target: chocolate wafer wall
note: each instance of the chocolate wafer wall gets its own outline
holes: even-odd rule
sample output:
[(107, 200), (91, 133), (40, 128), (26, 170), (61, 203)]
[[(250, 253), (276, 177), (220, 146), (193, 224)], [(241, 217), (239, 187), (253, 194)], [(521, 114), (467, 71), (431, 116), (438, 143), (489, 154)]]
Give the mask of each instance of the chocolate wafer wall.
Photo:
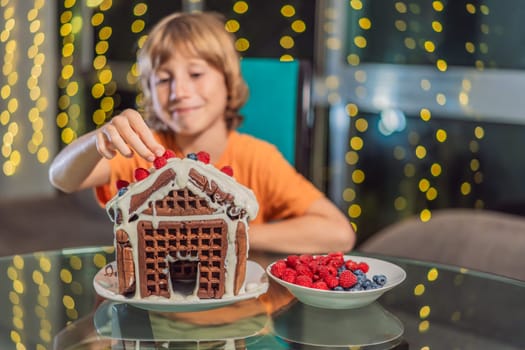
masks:
[[(221, 219), (212, 219), (212, 220), (177, 222), (162, 221), (155, 229), (150, 222), (142, 221), (138, 222), (139, 244), (143, 244), (139, 249), (139, 271), (141, 275), (141, 280), (147, 283), (141, 283), (141, 297), (153, 295), (168, 297), (170, 296), (168, 285), (171, 281), (173, 289), (177, 290), (177, 281), (197, 279), (199, 283), (198, 298), (220, 298), (224, 293), (225, 265), (225, 257), (227, 246), (227, 226), (225, 221)], [(198, 268), (199, 276), (195, 276)]]

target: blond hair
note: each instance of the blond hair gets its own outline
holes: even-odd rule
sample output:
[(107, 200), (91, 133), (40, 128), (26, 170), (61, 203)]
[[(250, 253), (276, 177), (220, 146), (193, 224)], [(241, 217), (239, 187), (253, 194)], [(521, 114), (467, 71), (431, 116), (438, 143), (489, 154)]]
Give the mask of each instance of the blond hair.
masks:
[(233, 129), (240, 125), (242, 118), (239, 111), (246, 101), (248, 96), (248, 88), (241, 74), (240, 68), (239, 55), (235, 48), (233, 35), (226, 30), (223, 17), (219, 13), (205, 12), (203, 13), (176, 13), (166, 17), (153, 27), (138, 54), (138, 65), (140, 73), (140, 80), (143, 96), (142, 106), (145, 114), (145, 119), (152, 128), (158, 130), (165, 130), (166, 126), (156, 115), (152, 106), (152, 88), (150, 84), (150, 78), (157, 68), (170, 59), (176, 50), (193, 53), (224, 74), (228, 97), (225, 113), (225, 117), (228, 129)]

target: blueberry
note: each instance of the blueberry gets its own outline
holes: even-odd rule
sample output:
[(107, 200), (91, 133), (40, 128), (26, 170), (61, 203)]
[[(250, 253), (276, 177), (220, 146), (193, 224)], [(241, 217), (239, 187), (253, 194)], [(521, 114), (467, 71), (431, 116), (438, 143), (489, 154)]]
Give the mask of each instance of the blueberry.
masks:
[(337, 286), (332, 289), (335, 291), (344, 291), (344, 288), (340, 286)]
[(123, 187), (119, 189), (118, 192), (118, 196), (122, 196), (128, 189), (127, 187)]
[(372, 279), (373, 279), (374, 282), (380, 286), (382, 286), (386, 283), (387, 279), (386, 276), (382, 275), (374, 275)]
[(371, 280), (367, 279), (361, 284), (362, 286), (365, 290), (367, 289), (371, 289), (371, 287), (373, 282)]
[(187, 156), (187, 158), (194, 160), (198, 160), (197, 154), (193, 153), (189, 153)]
[(365, 275), (365, 274), (361, 269), (357, 269), (352, 272), (357, 276), (361, 275)]
[(338, 275), (339, 274), (344, 271), (346, 270), (346, 269), (345, 265), (341, 265), (343, 266), (339, 267), (337, 273), (338, 271)]

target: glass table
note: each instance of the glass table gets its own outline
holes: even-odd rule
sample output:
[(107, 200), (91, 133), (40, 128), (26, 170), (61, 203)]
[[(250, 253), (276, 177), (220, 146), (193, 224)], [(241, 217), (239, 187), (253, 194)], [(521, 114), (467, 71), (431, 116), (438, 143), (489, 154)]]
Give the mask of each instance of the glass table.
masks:
[[(101, 299), (93, 289), (93, 277), (108, 263), (114, 260), (114, 250), (110, 247), (90, 247), (4, 257), (0, 258), (0, 349), (72, 350), (77, 349), (318, 349), (330, 348), (351, 349), (412, 349), (425, 350), (448, 349), (525, 349), (525, 282), (448, 266), (382, 256), (373, 256), (397, 264), (407, 272), (407, 278), (402, 284), (387, 292), (375, 302), (362, 308), (347, 310), (329, 310), (312, 307), (299, 302), (278, 285), (271, 283), (268, 292), (261, 297), (206, 311), (177, 313), (171, 312), (148, 311), (123, 303)], [(280, 257), (251, 252), (249, 258), (265, 266)]]

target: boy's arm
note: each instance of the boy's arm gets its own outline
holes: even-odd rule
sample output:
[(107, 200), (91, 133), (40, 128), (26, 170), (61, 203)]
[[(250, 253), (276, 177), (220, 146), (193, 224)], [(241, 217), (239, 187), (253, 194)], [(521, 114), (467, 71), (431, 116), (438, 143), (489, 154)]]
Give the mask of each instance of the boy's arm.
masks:
[(313, 202), (304, 215), (275, 222), (250, 226), (250, 249), (257, 250), (262, 250), (283, 253), (325, 253), (338, 251), (345, 252), (349, 251), (355, 246), (355, 234), (349, 222), (334, 204), (330, 202), (327, 198), (323, 197)]
[(96, 141), (96, 130), (82, 136), (66, 147), (56, 156), (51, 165), (49, 171), (49, 180), (55, 187), (64, 192), (69, 193), (86, 188), (103, 184), (109, 181), (110, 171), (108, 162), (101, 156), (97, 150)]

